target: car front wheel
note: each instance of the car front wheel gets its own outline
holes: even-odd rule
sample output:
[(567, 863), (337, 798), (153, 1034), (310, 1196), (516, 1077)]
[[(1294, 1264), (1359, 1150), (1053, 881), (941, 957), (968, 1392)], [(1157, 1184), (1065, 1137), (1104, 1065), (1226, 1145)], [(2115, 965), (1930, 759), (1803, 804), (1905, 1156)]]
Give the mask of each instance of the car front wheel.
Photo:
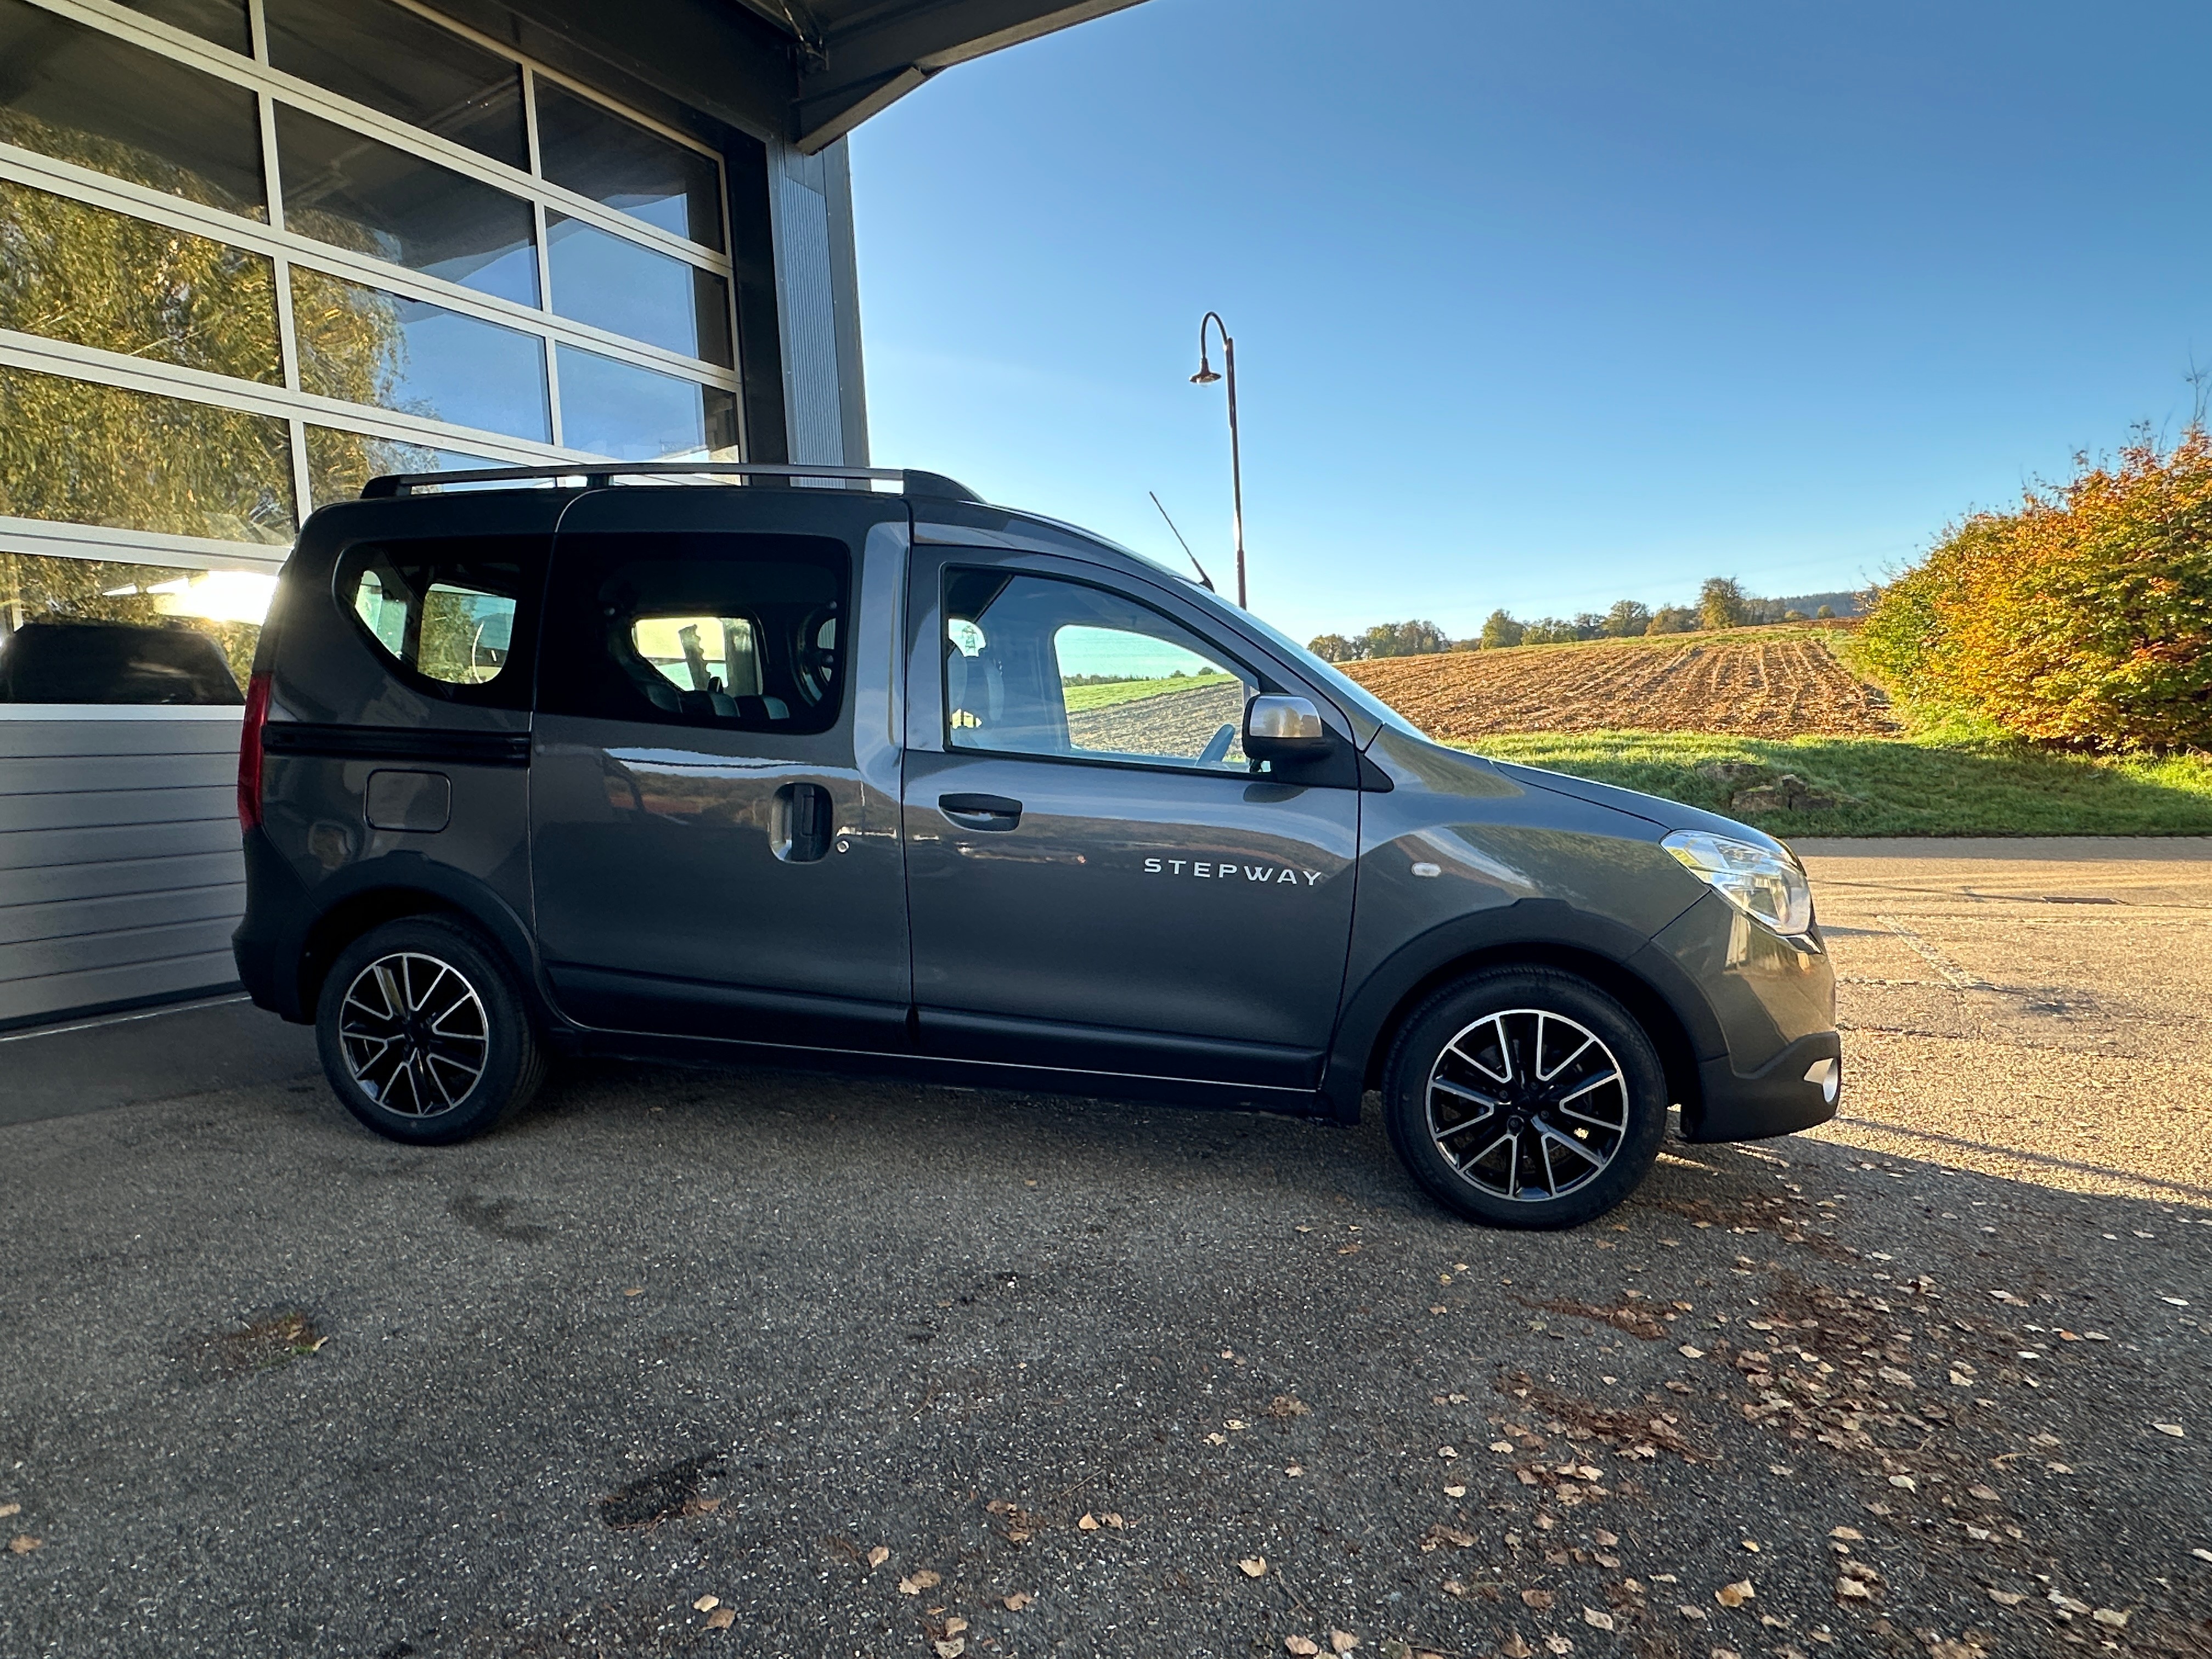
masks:
[(1663, 1068), (1646, 1032), (1617, 1000), (1586, 980), (1559, 969), (1498, 969), (1470, 975), (1431, 996), (1403, 1026), (1384, 1070), (1388, 1131), (1407, 1169), (1437, 1198), (1470, 1219), (1516, 1229), (1550, 1229), (1577, 1225), (1611, 1210), (1640, 1183), (1655, 1160), (1664, 1133), (1668, 1098)]
[(543, 1079), (543, 1053), (509, 970), (471, 931), (441, 918), (416, 916), (378, 926), (341, 952), (323, 984), (317, 1018), (319, 1048), (327, 1078), (340, 1099), (362, 1123), (389, 1139), (416, 1145), (451, 1144), (485, 1133), (525, 1103)]

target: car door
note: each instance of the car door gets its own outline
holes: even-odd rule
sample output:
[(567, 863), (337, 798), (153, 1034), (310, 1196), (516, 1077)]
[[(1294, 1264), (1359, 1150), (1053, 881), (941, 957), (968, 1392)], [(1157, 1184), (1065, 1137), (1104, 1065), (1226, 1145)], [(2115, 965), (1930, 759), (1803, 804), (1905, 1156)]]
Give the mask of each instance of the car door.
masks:
[(1243, 703), (1257, 690), (1288, 690), (1258, 651), (1210, 635), (1204, 613), (1158, 585), (1100, 565), (1036, 554), (924, 547), (912, 556), (904, 832), (918, 1024), (925, 1049), (949, 1056), (1295, 1089), (1313, 1086), (1338, 1008), (1352, 911), (1359, 794), (1349, 764), (1325, 785), (1266, 774), (1240, 748)]
[(555, 998), (572, 1018), (599, 1028), (864, 1049), (904, 1047), (910, 982), (900, 844), (893, 676), (907, 516), (899, 498), (837, 491), (746, 488), (613, 488), (578, 498), (556, 536), (541, 652), (532, 769), (532, 885), (538, 932)]

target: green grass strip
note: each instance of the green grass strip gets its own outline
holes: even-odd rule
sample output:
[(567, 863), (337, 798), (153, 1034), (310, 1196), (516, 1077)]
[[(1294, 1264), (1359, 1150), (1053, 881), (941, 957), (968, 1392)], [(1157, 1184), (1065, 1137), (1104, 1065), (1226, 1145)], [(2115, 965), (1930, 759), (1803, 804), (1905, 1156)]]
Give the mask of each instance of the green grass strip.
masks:
[[(2057, 753), (2002, 741), (1812, 737), (1778, 740), (1624, 730), (1591, 732), (1498, 734), (1456, 745), (1485, 755), (1636, 789), (1722, 813), (1783, 836), (2116, 835), (2212, 835), (2212, 755), (2132, 759)], [(1746, 811), (1730, 806), (1734, 794), (1786, 774), (1839, 799), (1832, 811)], [(1725, 777), (1717, 769), (1729, 763), (1759, 770)]]

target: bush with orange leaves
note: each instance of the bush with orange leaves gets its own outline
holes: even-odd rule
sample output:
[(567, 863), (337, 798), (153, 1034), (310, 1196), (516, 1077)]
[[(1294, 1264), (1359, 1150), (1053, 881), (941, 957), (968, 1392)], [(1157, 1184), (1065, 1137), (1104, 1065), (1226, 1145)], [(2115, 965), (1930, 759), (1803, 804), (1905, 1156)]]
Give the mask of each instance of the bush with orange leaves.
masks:
[(2077, 461), (2076, 476), (2062, 485), (2029, 492), (2016, 512), (1977, 514), (1950, 532), (1923, 562), (1881, 590), (1859, 640), (1867, 661), (1910, 701), (1973, 714), (2019, 737), (2070, 745), (2108, 749), (2212, 749), (2212, 437), (2198, 424), (2169, 450), (2147, 440), (2126, 447), (2112, 462)]

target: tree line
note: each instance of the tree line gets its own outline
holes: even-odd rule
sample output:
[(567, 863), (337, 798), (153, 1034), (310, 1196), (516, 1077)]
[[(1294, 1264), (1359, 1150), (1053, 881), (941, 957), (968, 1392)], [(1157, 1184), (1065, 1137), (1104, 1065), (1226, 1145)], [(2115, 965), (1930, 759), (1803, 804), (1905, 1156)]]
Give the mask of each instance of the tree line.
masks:
[(1455, 641), (1433, 622), (1417, 620), (1374, 625), (1358, 635), (1324, 634), (1310, 641), (1309, 648), (1326, 661), (1338, 662), (1611, 638), (1642, 637), (1836, 617), (1856, 612), (1856, 595), (1843, 592), (1776, 599), (1749, 595), (1735, 578), (1713, 577), (1702, 583), (1696, 605), (1650, 607), (1630, 599), (1618, 601), (1603, 612), (1586, 611), (1570, 618), (1547, 617), (1523, 623), (1501, 608), (1492, 611), (1477, 635)]
[(2169, 449), (2142, 431), (2111, 460), (2077, 457), (2072, 477), (2029, 490), (2013, 512), (1976, 514), (1950, 529), (1923, 561), (1879, 590), (1860, 640), (1863, 659), (1898, 692), (1922, 708), (1966, 714), (2018, 738), (2086, 749), (2212, 750), (2212, 447), (2201, 399), (2197, 418)]

